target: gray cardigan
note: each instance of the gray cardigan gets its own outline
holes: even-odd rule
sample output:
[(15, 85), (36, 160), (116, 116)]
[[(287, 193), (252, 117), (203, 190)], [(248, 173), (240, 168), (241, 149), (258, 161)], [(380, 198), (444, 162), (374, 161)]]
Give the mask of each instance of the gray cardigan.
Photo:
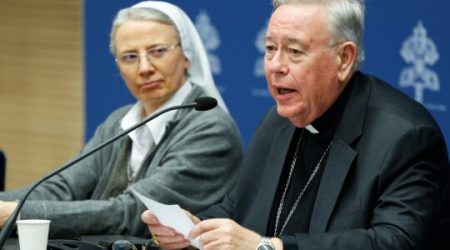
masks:
[[(82, 234), (119, 234), (141, 236), (148, 236), (148, 231), (140, 219), (140, 215), (146, 208), (129, 192), (129, 186), (146, 196), (167, 204), (178, 204), (183, 208), (196, 212), (222, 200), (223, 196), (230, 190), (237, 176), (243, 153), (239, 131), (229, 114), (218, 107), (211, 110), (200, 112), (193, 109), (180, 109), (169, 124), (161, 141), (152, 153), (147, 157), (132, 183), (128, 183), (127, 170), (131, 140), (126, 136), (80, 162), (44, 183), (31, 193), (21, 212), (21, 219), (34, 218), (51, 219), (51, 232), (63, 228), (72, 228)], [(122, 131), (120, 121), (132, 106), (125, 106), (113, 112), (102, 125), (98, 127), (93, 137), (79, 154), (86, 152)], [(25, 188), (15, 191), (0, 193), (0, 200), (15, 200), (23, 195)], [(200, 87), (194, 87), (185, 102), (190, 103), (204, 94)]]

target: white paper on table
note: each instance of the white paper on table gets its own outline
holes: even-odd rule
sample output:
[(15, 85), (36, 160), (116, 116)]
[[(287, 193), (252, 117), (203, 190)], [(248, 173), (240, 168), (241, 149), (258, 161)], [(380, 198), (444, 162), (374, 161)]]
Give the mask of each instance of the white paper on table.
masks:
[[(141, 194), (132, 188), (131, 189), (132, 193), (149, 209), (153, 212), (158, 219), (161, 224), (168, 226), (183, 234), (186, 238), (190, 231), (194, 228), (194, 224), (185, 212), (177, 204), (173, 205), (167, 205), (153, 200)], [(198, 238), (194, 238), (196, 239), (191, 240), (191, 244), (195, 247), (201, 249)]]

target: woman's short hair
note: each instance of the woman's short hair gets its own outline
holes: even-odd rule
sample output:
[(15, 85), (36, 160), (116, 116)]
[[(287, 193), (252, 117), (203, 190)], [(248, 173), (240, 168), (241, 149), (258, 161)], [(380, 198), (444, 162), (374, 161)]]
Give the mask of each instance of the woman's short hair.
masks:
[(150, 8), (126, 8), (119, 11), (116, 16), (113, 22), (111, 31), (110, 36), (110, 52), (115, 56), (115, 45), (114, 40), (115, 34), (119, 26), (123, 24), (128, 21), (155, 21), (170, 25), (174, 27), (177, 33), (178, 39), (179, 41), (179, 32), (176, 26), (169, 16), (162, 12), (158, 10)]

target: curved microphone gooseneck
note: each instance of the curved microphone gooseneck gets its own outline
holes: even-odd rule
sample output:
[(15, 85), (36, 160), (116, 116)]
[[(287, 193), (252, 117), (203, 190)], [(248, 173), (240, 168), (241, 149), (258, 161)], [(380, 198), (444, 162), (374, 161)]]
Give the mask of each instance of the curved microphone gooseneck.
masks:
[(132, 131), (143, 125), (153, 119), (166, 112), (177, 109), (194, 108), (199, 111), (204, 111), (209, 110), (213, 108), (217, 105), (217, 100), (211, 97), (201, 97), (196, 99), (194, 103), (170, 107), (162, 110), (146, 118), (142, 121), (110, 139), (84, 154), (79, 156), (62, 167), (56, 170), (43, 178), (37, 182), (32, 186), (28, 190), (25, 194), (19, 201), (16, 208), (10, 216), (2, 229), (0, 233), (0, 248), (1, 250), (10, 234), (16, 221), (20, 211), (30, 193), (38, 186), (42, 183), (50, 178), (75, 164), (115, 141), (120, 138)]

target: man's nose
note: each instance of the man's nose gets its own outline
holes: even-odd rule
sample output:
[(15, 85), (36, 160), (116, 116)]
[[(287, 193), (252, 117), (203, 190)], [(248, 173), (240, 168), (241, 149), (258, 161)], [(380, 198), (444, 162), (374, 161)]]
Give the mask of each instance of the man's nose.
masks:
[(269, 64), (268, 66), (269, 70), (273, 73), (284, 73), (284, 74), (288, 72), (288, 69), (289, 61), (286, 55), (286, 53), (282, 53), (281, 51), (278, 51), (273, 55), (274, 56), (265, 62)]

